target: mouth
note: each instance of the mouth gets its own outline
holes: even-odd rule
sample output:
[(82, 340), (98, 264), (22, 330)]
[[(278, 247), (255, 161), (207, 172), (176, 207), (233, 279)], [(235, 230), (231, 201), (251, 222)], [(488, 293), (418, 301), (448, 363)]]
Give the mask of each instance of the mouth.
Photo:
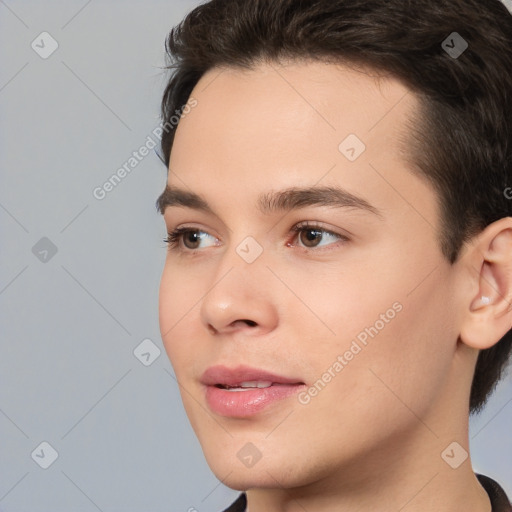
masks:
[(222, 366), (215, 366), (207, 369), (200, 382), (205, 386), (205, 398), (208, 406), (213, 412), (222, 416), (235, 417), (246, 417), (254, 415), (275, 403), (297, 393), (305, 387), (305, 383), (299, 379), (282, 376), (258, 369), (242, 366), (232, 369)]
[(244, 366), (240, 366), (231, 369), (222, 365), (217, 365), (209, 368), (204, 372), (201, 378), (201, 382), (205, 385), (210, 386), (220, 386), (226, 388), (264, 388), (275, 385), (305, 384), (300, 379), (287, 377), (269, 372), (265, 370)]
[(229, 391), (245, 391), (256, 388), (260, 389), (264, 389), (269, 387), (273, 385), (279, 385), (278, 383), (274, 383), (270, 381), (250, 381), (246, 382), (243, 382), (236, 386), (232, 386), (221, 384), (216, 384), (215, 387)]

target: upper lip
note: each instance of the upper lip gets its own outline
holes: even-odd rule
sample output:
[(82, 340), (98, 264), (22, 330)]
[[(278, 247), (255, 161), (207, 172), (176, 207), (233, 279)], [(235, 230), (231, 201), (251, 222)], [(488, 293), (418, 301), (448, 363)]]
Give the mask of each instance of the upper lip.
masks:
[(218, 385), (235, 386), (245, 382), (263, 381), (281, 384), (304, 384), (300, 379), (284, 377), (264, 370), (245, 366), (239, 366), (232, 369), (222, 365), (216, 365), (208, 368), (203, 374), (201, 378), (202, 383), (209, 386)]

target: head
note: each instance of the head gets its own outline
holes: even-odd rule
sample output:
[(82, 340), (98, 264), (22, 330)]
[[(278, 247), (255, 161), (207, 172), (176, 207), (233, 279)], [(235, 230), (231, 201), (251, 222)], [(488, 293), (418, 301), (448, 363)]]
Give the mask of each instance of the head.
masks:
[[(213, 0), (196, 8), (168, 37), (167, 47), (176, 68), (163, 97), (162, 112), (166, 123), (192, 99), (195, 107), (161, 138), (168, 171), (168, 189), (157, 201), (169, 231), (185, 226), (189, 231), (168, 253), (160, 288), (160, 323), (163, 341), (179, 381), (185, 408), (212, 469), (223, 478), (248, 450), (262, 461), (233, 473), (226, 482), (233, 487), (279, 485), (271, 478), (279, 467), (283, 485), (304, 485), (338, 468), (389, 459), (399, 446), (429, 446), (434, 451), (447, 445), (446, 432), (462, 434), (469, 411), (478, 411), (492, 392), (507, 362), (512, 342), (512, 123), (512, 17), (498, 0), (430, 0), (413, 4), (401, 0), (275, 1)], [(202, 374), (213, 365), (258, 367), (284, 376), (301, 385), (300, 391), (249, 416), (231, 416), (210, 410)], [(304, 457), (311, 461), (309, 469), (299, 467)]]

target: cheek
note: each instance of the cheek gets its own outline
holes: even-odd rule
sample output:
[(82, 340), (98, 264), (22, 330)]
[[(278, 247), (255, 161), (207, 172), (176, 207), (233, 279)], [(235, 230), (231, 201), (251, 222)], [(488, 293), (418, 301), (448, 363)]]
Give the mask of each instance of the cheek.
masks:
[[(401, 405), (394, 393), (406, 403), (417, 403), (420, 407), (427, 407), (441, 390), (455, 350), (457, 335), (453, 309), (446, 299), (450, 289), (449, 273), (440, 263), (433, 273), (436, 262), (407, 251), (408, 258), (395, 254), (379, 258), (379, 262), (363, 261), (351, 266), (349, 272), (341, 268), (329, 275), (323, 274), (317, 281), (310, 279), (295, 288), (297, 295), (301, 296), (316, 317), (289, 312), (302, 324), (299, 332), (311, 334), (303, 337), (302, 353), (307, 358), (309, 383), (314, 383), (329, 371), (336, 375), (327, 386), (331, 391), (322, 391), (324, 406), (331, 400), (345, 400), (349, 403), (374, 403), (379, 410), (389, 399)], [(316, 342), (312, 345), (310, 339), (316, 331)], [(419, 262), (412, 266), (411, 261)]]
[[(397, 386), (401, 381), (404, 397), (412, 401), (431, 400), (443, 386), (455, 353), (458, 336), (454, 319), (456, 315), (455, 308), (444, 299), (449, 292), (448, 276), (437, 275), (429, 283), (425, 283), (404, 300), (404, 309), (399, 320), (394, 325), (383, 351), (388, 353), (390, 359), (399, 370), (396, 376), (388, 368), (389, 382)], [(385, 354), (381, 354), (381, 366), (384, 366)]]
[[(291, 298), (288, 313), (290, 317), (290, 325), (302, 324), (298, 332), (307, 333), (317, 339), (318, 343), (314, 349), (324, 364), (326, 355), (332, 356), (349, 349), (352, 341), (358, 339), (362, 345), (374, 338), (379, 337), (403, 314), (402, 296), (401, 289), (404, 288), (399, 281), (390, 277), (375, 279), (374, 275), (390, 275), (382, 270), (373, 274), (368, 270), (372, 265), (367, 261), (356, 265), (351, 261), (349, 268), (338, 267), (329, 272), (315, 273), (315, 278), (311, 278), (305, 271), (299, 281), (295, 280), (294, 289), (295, 294), (302, 299), (300, 304)], [(304, 355), (309, 354), (312, 347), (308, 337), (305, 341)]]
[(318, 379), (336, 360), (340, 354), (343, 358), (343, 368), (331, 389), (325, 396), (325, 404), (335, 401), (346, 406), (337, 409), (342, 416), (347, 409), (359, 412), (367, 420), (367, 424), (389, 418), (389, 429), (396, 428), (396, 421), (414, 421), (414, 416), (410, 414), (408, 407), (421, 417), (442, 393), (455, 349), (457, 336), (452, 320), (453, 312), (441, 299), (445, 285), (441, 276), (408, 296), (397, 289), (382, 295), (370, 295), (362, 308), (349, 304), (344, 309), (343, 322), (338, 321), (334, 329), (338, 334), (336, 346), (328, 350), (328, 357), (318, 352), (315, 364)]
[(159, 322), (160, 330), (163, 342), (167, 350), (167, 341), (169, 332), (175, 322), (174, 318), (175, 312), (176, 301), (173, 295), (175, 288), (172, 284), (172, 281), (170, 273), (167, 269), (167, 264), (163, 271), (160, 283), (159, 294)]
[(187, 316), (193, 313), (192, 308), (197, 299), (193, 300), (195, 296), (190, 286), (186, 286), (184, 279), (173, 269), (171, 265), (166, 264), (162, 274), (159, 292), (159, 323), (162, 340), (168, 356), (173, 367), (178, 371), (185, 366), (187, 356), (190, 356), (190, 345), (193, 341), (192, 335), (189, 343), (183, 343), (179, 341), (184, 339), (182, 331), (187, 322)]

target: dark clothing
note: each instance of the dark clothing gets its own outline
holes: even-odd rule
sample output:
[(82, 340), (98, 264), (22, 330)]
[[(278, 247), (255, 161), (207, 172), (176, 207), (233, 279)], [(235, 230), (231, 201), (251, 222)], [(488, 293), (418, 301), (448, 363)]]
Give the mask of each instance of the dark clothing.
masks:
[(242, 493), (233, 504), (223, 511), (224, 512), (245, 512), (247, 502), (245, 493)]
[[(490, 478), (483, 475), (476, 474), (477, 478), (482, 486), (488, 494), (492, 507), (492, 512), (512, 512), (512, 506), (504, 491), (499, 484)], [(246, 494), (242, 493), (233, 504), (223, 512), (245, 512), (247, 504)]]

